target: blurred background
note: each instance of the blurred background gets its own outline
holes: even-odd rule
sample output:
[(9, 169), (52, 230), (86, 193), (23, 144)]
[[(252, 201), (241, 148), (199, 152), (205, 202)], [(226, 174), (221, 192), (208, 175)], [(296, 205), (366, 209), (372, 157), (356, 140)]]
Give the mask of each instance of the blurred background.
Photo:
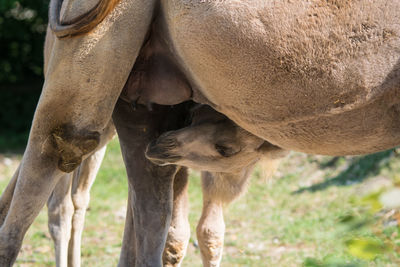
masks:
[[(222, 266), (276, 266), (283, 267), (290, 266), (323, 267), (400, 266), (400, 217), (399, 208), (390, 204), (396, 203), (400, 195), (400, 158), (398, 149), (392, 149), (371, 155), (354, 157), (330, 157), (306, 155), (302, 153), (292, 152), (281, 164), (278, 170), (272, 178), (265, 179), (261, 166), (254, 172), (248, 192), (236, 202), (226, 208), (226, 235)], [(4, 189), (19, 163), (26, 143), (34, 110), (39, 97), (43, 80), (43, 45), (47, 19), (48, 0), (0, 0), (0, 192)], [(126, 176), (120, 153), (118, 140), (114, 139), (108, 147), (104, 162), (92, 190), (92, 196), (82, 243), (82, 266), (116, 266), (121, 244), (127, 195)], [(47, 228), (47, 216), (45, 208), (29, 230), (15, 266), (55, 266), (53, 247)], [(202, 199), (199, 173), (192, 171), (190, 181), (190, 219), (192, 236), (183, 266), (202, 266), (194, 229), (201, 213)]]
[(8, 152), (18, 150), (22, 150), (25, 146), (34, 110), (39, 97), (43, 80), (43, 46), (47, 22), (48, 4), (48, 0), (1, 0), (0, 3), (0, 118), (0, 152)]

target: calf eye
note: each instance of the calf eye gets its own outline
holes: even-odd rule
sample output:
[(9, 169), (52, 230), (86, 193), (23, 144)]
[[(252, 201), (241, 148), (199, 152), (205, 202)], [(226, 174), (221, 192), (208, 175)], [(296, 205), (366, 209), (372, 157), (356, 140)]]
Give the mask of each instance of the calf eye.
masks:
[(215, 144), (215, 148), (220, 155), (224, 157), (228, 157), (232, 156), (237, 153), (233, 148), (232, 148), (217, 144)]

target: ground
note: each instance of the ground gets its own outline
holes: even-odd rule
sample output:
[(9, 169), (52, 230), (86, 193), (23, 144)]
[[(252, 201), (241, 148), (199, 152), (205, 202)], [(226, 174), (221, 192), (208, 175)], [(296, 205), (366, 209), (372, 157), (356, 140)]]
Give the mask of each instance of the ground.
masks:
[[(395, 149), (368, 156), (358, 157), (334, 157), (310, 156), (300, 153), (293, 152), (283, 161), (274, 177), (269, 179), (263, 178), (258, 168), (252, 178), (249, 192), (231, 205), (225, 210), (226, 226), (226, 235), (222, 266), (278, 266), (282, 267), (297, 266), (351, 267), (366, 266), (400, 266), (400, 232), (399, 228), (400, 216), (397, 209), (383, 209), (378, 199), (386, 192), (399, 185), (400, 169), (400, 157)], [(106, 158), (94, 185), (83, 237), (82, 266), (116, 266), (121, 244), (126, 206), (127, 188), (126, 176), (119, 149), (118, 140), (113, 140), (107, 150)], [(47, 229), (47, 216), (44, 208), (26, 235), (22, 249), (17, 259), (16, 266), (54, 266), (54, 254), (51, 239)], [(201, 193), (199, 173), (191, 171), (190, 186), (190, 219), (192, 235), (187, 255), (182, 265), (193, 267), (202, 265), (195, 235), (195, 227), (201, 211)], [(0, 154), (0, 190), (4, 189), (17, 166), (21, 156), (17, 154)]]

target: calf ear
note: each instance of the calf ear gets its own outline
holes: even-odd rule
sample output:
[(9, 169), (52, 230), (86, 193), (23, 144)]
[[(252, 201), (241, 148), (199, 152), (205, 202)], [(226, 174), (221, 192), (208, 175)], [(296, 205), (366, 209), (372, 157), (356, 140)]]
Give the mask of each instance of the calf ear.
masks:
[(289, 151), (283, 149), (268, 142), (264, 141), (264, 143), (256, 150), (260, 153), (265, 157), (267, 157), (271, 159), (277, 159), (282, 158), (288, 155), (289, 153)]

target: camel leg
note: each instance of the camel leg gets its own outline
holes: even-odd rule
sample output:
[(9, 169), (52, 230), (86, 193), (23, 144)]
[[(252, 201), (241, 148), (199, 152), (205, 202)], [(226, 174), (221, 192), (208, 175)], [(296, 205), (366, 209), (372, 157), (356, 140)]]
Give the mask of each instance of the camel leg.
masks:
[[(183, 258), (185, 254), (190, 236), (190, 226), (188, 220), (188, 197), (187, 193), (188, 185), (187, 168), (181, 168), (175, 176), (173, 190), (173, 209), (171, 221), (163, 254), (163, 266), (180, 266)], [(135, 236), (132, 210), (130, 204), (133, 191), (129, 191), (128, 203), (124, 234), (120, 258), (118, 267), (122, 267), (135, 266), (135, 259), (133, 254), (135, 251)]]
[(14, 192), (18, 177), (21, 164), (15, 172), (12, 178), (7, 186), (3, 192), (0, 199), (0, 226), (2, 225), (7, 215), (11, 202)]
[(129, 104), (121, 100), (118, 101), (113, 114), (113, 120), (115, 124), (119, 138), (122, 152), (127, 171), (128, 178), (132, 191), (132, 198), (131, 207), (133, 211), (133, 224), (135, 236), (135, 245), (136, 249), (134, 257), (136, 266), (151, 266), (153, 267), (162, 266), (162, 255), (170, 223), (172, 210), (173, 192), (173, 180), (177, 170), (177, 166), (157, 166), (146, 159), (144, 154), (147, 144), (158, 137), (161, 133), (173, 128), (173, 119), (178, 117), (175, 113), (180, 109), (159, 106), (155, 106), (153, 111), (149, 111), (143, 106), (139, 106), (134, 112)]
[(71, 180), (76, 178), (76, 173), (71, 174), (66, 174), (62, 176), (57, 184), (47, 202), (48, 210), (48, 228), (54, 243), (56, 259), (56, 267), (67, 267), (68, 243), (70, 239), (71, 229), (71, 221), (73, 213), (73, 204), (71, 198)]
[(80, 267), (81, 245), (81, 238), (84, 226), (85, 213), (89, 204), (91, 187), (95, 179), (106, 151), (106, 145), (82, 162), (77, 172), (77, 175), (73, 181), (71, 194), (74, 210), (72, 220), (71, 239), (69, 240), (68, 259), (68, 266), (73, 267)]
[(218, 199), (216, 199), (215, 194), (211, 193), (204, 184), (204, 180), (211, 177), (212, 174), (206, 172), (202, 172), (203, 205), (202, 214), (196, 230), (203, 263), (203, 266), (208, 267), (219, 267), (222, 256), (224, 238), (225, 226), (223, 214), (223, 203)]
[(169, 229), (166, 243), (163, 254), (163, 265), (166, 267), (177, 267), (181, 266), (182, 261), (186, 253), (187, 248), (190, 236), (190, 227), (188, 219), (188, 174), (186, 168), (181, 168), (175, 176), (173, 190), (173, 209), (171, 223)]
[(131, 205), (132, 201), (133, 190), (129, 189), (127, 205), (127, 208), (125, 224), (122, 246), (119, 260), (118, 267), (128, 267), (135, 266), (135, 256), (136, 246), (134, 226), (133, 219), (133, 213)]
[[(62, 173), (61, 171), (58, 171), (56, 166), (57, 162), (48, 158), (46, 155), (41, 155), (39, 151), (29, 147), (25, 154), (20, 169), (11, 203), (6, 217), (3, 224), (0, 229), (0, 266), (11, 266), (15, 260), (17, 255), (26, 231), (48, 199)], [(26, 155), (31, 155), (31, 157), (27, 157)], [(38, 155), (36, 158), (33, 155)]]
[[(50, 137), (41, 139), (41, 138), (32, 133), (43, 129), (41, 128), (36, 128), (35, 122), (31, 131), (31, 138), (22, 160), (11, 202), (7, 215), (0, 229), (0, 266), (11, 266), (15, 260), (22, 242), (24, 236), (27, 230), (35, 218), (50, 196), (59, 180), (66, 173), (59, 169), (60, 162), (63, 164), (70, 164), (57, 154), (64, 150), (57, 151), (54, 147), (56, 140), (62, 133), (56, 132)], [(85, 154), (89, 154), (93, 144), (97, 143), (101, 143), (101, 135), (97, 137), (89, 132), (82, 137), (77, 137), (77, 139), (70, 135), (74, 133), (74, 131), (64, 138), (71, 142), (70, 146), (71, 150), (83, 152), (82, 157), (84, 158)], [(13, 179), (9, 188), (11, 188), (16, 179)], [(7, 190), (7, 195), (13, 190)], [(86, 146), (89, 150), (82, 148)]]
[(254, 166), (254, 162), (237, 173), (216, 173), (203, 171), (201, 176), (203, 197), (203, 208), (201, 217), (197, 229), (197, 235), (203, 263), (203, 266), (210, 267), (215, 267), (220, 266), (223, 248), (225, 228), (223, 213), (223, 207), (235, 200), (246, 190)]
[[(28, 144), (24, 154), (16, 185), (8, 213), (0, 230), (0, 266), (5, 267), (10, 266), (14, 263), (26, 232), (49, 197), (60, 177), (65, 173), (74, 171), (84, 159), (98, 147), (99, 140), (110, 119), (115, 104), (143, 43), (153, 16), (155, 1), (133, 1), (123, 0), (113, 9), (113, 15), (109, 16), (102, 22), (102, 26), (95, 29), (96, 34), (89, 34), (60, 40), (56, 39), (51, 46), (47, 60), (45, 80), (41, 96), (36, 110), (31, 129)], [(135, 25), (127, 28), (126, 25)]]

